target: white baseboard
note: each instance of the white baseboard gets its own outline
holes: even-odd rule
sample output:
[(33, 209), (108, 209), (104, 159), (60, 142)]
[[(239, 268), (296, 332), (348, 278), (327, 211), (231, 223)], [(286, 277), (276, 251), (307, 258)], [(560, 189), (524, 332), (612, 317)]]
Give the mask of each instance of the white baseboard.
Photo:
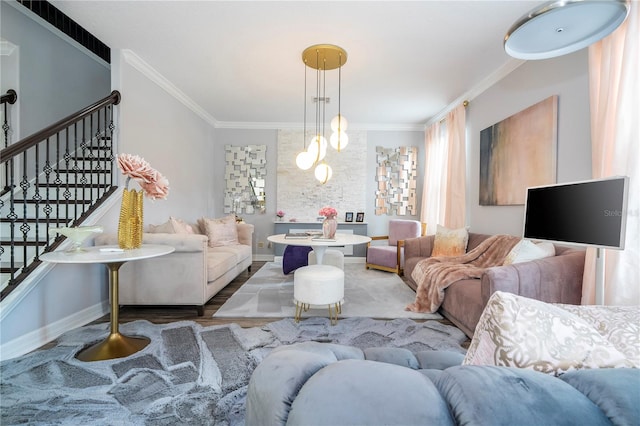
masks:
[(103, 301), (55, 322), (47, 325), (37, 330), (32, 331), (8, 342), (0, 346), (0, 361), (2, 361), (23, 355), (37, 349), (68, 331), (84, 325), (105, 315), (110, 312), (110, 306), (108, 301)]

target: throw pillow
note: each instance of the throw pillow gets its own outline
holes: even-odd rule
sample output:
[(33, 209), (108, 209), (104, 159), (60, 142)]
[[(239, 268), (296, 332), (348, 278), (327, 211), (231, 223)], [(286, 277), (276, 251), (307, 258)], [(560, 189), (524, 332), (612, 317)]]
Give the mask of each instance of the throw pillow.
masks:
[(177, 219), (171, 216), (168, 221), (160, 225), (156, 225), (150, 224), (148, 228), (148, 233), (159, 233), (182, 234), (194, 234), (193, 230), (191, 226), (185, 222), (179, 219)]
[(208, 238), (208, 243), (209, 247), (217, 247), (238, 244), (238, 236), (235, 215), (230, 215), (223, 218), (216, 219), (202, 218), (198, 221), (201, 229), (205, 231), (205, 234)]
[(180, 219), (175, 218), (170, 216), (170, 220), (173, 226), (175, 233), (180, 234), (194, 234), (194, 231), (191, 225)]
[(524, 368), (554, 375), (558, 375), (571, 370), (591, 368), (632, 367), (626, 357), (584, 320), (554, 305), (512, 294), (498, 291), (491, 296), (476, 328), (473, 339), (463, 362), (466, 365), (488, 365)]
[(640, 368), (640, 307), (633, 306), (572, 305), (562, 304), (553, 304), (579, 317), (593, 327), (601, 335), (621, 352), (636, 368)]
[(438, 225), (431, 257), (444, 256), (459, 256), (465, 254), (468, 241), (468, 228), (450, 229), (440, 225)]
[(175, 231), (172, 223), (170, 218), (167, 222), (163, 223), (164, 224), (156, 225), (150, 224), (148, 228), (148, 232), (151, 233), (168, 233), (172, 234), (176, 232)]
[(503, 265), (507, 265), (524, 262), (555, 256), (555, 246), (551, 243), (547, 242), (535, 243), (531, 241), (522, 239), (519, 243), (514, 246), (505, 259)]

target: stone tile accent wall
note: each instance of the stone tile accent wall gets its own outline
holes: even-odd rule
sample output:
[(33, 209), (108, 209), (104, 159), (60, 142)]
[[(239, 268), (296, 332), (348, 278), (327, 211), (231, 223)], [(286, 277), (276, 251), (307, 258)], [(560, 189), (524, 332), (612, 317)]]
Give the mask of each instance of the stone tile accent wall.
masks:
[(329, 205), (337, 209), (339, 214), (338, 219), (343, 222), (345, 212), (365, 212), (367, 180), (366, 170), (367, 136), (366, 131), (348, 131), (349, 145), (339, 153), (329, 145), (326, 160), (333, 170), (333, 176), (324, 186), (316, 180), (314, 174), (314, 168), (305, 171), (301, 170), (295, 165), (296, 155), (304, 149), (303, 142), (308, 141), (313, 137), (312, 133), (307, 132), (307, 137), (303, 139), (303, 132), (298, 130), (280, 130), (278, 134), (277, 173), (277, 201), (276, 210), (283, 210), (286, 214), (285, 221), (295, 218), (299, 221), (315, 221), (319, 210), (324, 206)]

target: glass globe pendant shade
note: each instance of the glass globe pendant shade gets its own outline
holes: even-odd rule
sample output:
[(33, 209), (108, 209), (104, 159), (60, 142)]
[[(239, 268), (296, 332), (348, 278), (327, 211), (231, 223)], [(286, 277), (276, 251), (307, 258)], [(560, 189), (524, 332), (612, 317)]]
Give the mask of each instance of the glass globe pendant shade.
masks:
[(307, 150), (311, 157), (313, 162), (316, 163), (321, 161), (325, 158), (327, 150), (327, 145), (328, 145), (326, 140), (323, 136), (317, 135), (312, 138), (309, 143)]
[(346, 147), (349, 141), (348, 135), (343, 131), (339, 131), (341, 132), (333, 132), (330, 138), (330, 142), (331, 146), (339, 152), (340, 151)]
[(346, 131), (348, 126), (348, 122), (346, 118), (338, 113), (331, 121), (330, 125), (333, 132), (337, 132), (338, 130), (342, 131)]
[(314, 158), (306, 151), (301, 151), (296, 157), (296, 163), (297, 167), (303, 170), (307, 170), (311, 168), (314, 162)]
[(317, 180), (323, 184), (324, 184), (329, 180), (331, 179), (332, 175), (332, 171), (331, 167), (327, 164), (323, 162), (317, 166), (316, 165), (315, 171), (314, 173)]

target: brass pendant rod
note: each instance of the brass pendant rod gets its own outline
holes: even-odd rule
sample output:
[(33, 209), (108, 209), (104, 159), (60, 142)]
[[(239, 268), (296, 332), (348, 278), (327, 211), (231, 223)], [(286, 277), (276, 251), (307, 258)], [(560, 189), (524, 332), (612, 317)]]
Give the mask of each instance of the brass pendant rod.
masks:
[(303, 126), (303, 151), (307, 150), (306, 149), (306, 128), (307, 106), (306, 102), (307, 96), (307, 68), (306, 59), (304, 62), (304, 103)]

